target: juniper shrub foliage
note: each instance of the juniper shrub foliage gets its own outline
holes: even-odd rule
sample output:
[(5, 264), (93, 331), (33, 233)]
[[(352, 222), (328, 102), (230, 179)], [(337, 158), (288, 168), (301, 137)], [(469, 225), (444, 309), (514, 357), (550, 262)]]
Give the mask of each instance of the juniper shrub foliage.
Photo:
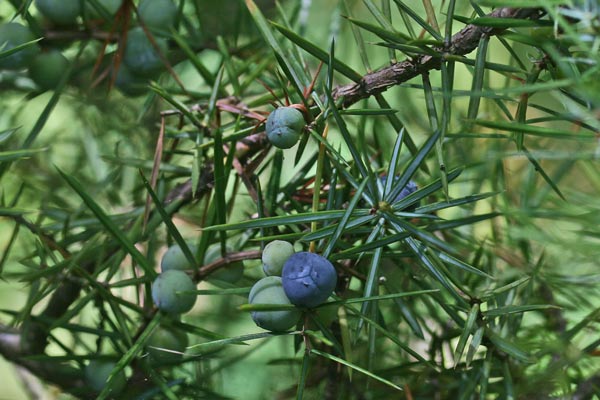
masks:
[[(0, 3), (0, 359), (12, 376), (3, 380), (3, 396), (25, 398), (26, 388), (65, 393), (66, 398), (189, 399), (207, 398), (442, 399), (590, 399), (600, 391), (598, 356), (598, 175), (600, 11), (597, 2), (584, 0), (383, 1), (187, 1), (87, 0), (83, 2), (10, 0)], [(262, 267), (262, 248), (275, 241), (288, 242), (286, 254), (317, 254), (333, 266), (332, 285), (314, 301), (292, 304), (282, 287), (249, 301), (250, 289), (268, 273), (277, 282), (282, 261)], [(177, 248), (174, 285), (162, 286), (161, 259), (168, 248)], [(267, 126), (292, 136), (279, 144), (269, 142)], [(292, 120), (275, 120), (277, 110), (291, 110)], [(289, 318), (279, 325), (274, 313), (283, 313)], [(31, 375), (13, 373), (24, 367)]]

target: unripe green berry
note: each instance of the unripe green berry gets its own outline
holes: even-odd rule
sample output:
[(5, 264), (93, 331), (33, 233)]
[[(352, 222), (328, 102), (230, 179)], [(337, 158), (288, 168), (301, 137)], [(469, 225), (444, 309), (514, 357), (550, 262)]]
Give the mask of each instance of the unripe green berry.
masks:
[(302, 112), (293, 107), (280, 107), (271, 112), (268, 117), (266, 123), (266, 133), (269, 140), (276, 147), (283, 149), (287, 149), (293, 147), (298, 141), (305, 126), (305, 121)]
[(140, 20), (144, 23), (146, 27), (154, 32), (161, 34), (168, 33), (170, 28), (174, 25), (177, 14), (177, 7), (172, 0), (141, 0), (138, 7), (138, 12)]
[(197, 297), (195, 293), (183, 293), (195, 291), (196, 287), (191, 279), (185, 272), (178, 270), (167, 270), (159, 275), (152, 284), (152, 297), (155, 304), (161, 311), (170, 314), (181, 314), (190, 311), (194, 305)]
[[(164, 254), (161, 260), (161, 271), (164, 272), (168, 270), (187, 270), (192, 269), (193, 266), (183, 252), (179, 244), (175, 244), (170, 246)], [(186, 240), (186, 243), (192, 255), (195, 254), (195, 245), (194, 240)]]
[(64, 57), (60, 51), (54, 50), (47, 52), (38, 54), (33, 59), (28, 71), (31, 78), (39, 87), (45, 90), (50, 90), (56, 88), (69, 66), (69, 61)]
[[(284, 291), (280, 277), (270, 276), (257, 281), (252, 288), (249, 295), (249, 304), (271, 304), (275, 305), (284, 304), (291, 304)], [(253, 321), (261, 328), (272, 331), (285, 331), (295, 326), (299, 319), (301, 314), (299, 310), (294, 308), (290, 310), (274, 311), (253, 311), (251, 314)]]
[(121, 64), (119, 67), (115, 81), (115, 85), (124, 95), (134, 97), (143, 95), (147, 93), (149, 89), (148, 84), (150, 79), (155, 77), (146, 77), (137, 75), (133, 72), (125, 65)]
[[(28, 28), (18, 23), (12, 22), (0, 25), (0, 53), (6, 51), (35, 39), (35, 38)], [(0, 58), (0, 69), (19, 70), (29, 66), (33, 58), (41, 50), (37, 44), (32, 44), (6, 57)]]
[[(111, 361), (91, 360), (84, 370), (85, 380), (87, 384), (93, 391), (98, 392), (102, 391), (104, 388), (112, 371), (116, 365), (116, 363)], [(123, 369), (113, 378), (112, 389), (111, 393), (115, 395), (122, 391), (125, 388), (127, 379)], [(114, 399), (114, 396), (110, 397)]]
[(169, 328), (159, 326), (158, 328), (153, 331), (147, 342), (147, 351), (152, 361), (158, 363), (171, 363), (179, 361), (182, 357), (188, 345), (188, 338), (186, 333), (184, 332)]
[(90, 0), (85, 0), (84, 15), (88, 20), (104, 20), (103, 11), (110, 16), (114, 16), (122, 5), (123, 0), (96, 0), (102, 8), (103, 12), (100, 11)]
[(80, 0), (36, 0), (35, 3), (38, 10), (49, 20), (58, 25), (70, 25), (74, 24), (81, 13), (81, 4)]
[[(208, 279), (211, 283), (219, 283), (216, 281), (221, 281), (231, 283), (235, 283), (241, 279), (244, 272), (244, 266), (242, 261), (236, 261), (225, 265), (210, 275)], [(221, 248), (220, 243), (215, 243), (208, 247), (205, 253), (204, 260), (204, 265), (209, 264), (221, 258)], [(229, 254), (232, 250), (228, 245), (226, 250)]]
[[(140, 26), (132, 29), (128, 32), (126, 45), (124, 53), (124, 64), (134, 73), (141, 76), (148, 77), (158, 73), (163, 67), (163, 61), (144, 31)], [(153, 37), (164, 58), (168, 49), (165, 39), (158, 37)]]
[(276, 275), (274, 276), (280, 276), (285, 262), (294, 252), (294, 248), (292, 244), (288, 242), (280, 240), (274, 240), (266, 245), (263, 251), (262, 256), (263, 270), (266, 276)]

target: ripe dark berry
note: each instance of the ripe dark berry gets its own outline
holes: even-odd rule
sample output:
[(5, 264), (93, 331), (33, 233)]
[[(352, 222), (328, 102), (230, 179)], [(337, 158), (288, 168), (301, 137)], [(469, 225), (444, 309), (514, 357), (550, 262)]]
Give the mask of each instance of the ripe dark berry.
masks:
[(302, 112), (295, 108), (291, 107), (280, 107), (271, 112), (268, 117), (266, 123), (266, 133), (269, 140), (274, 146), (283, 149), (287, 149), (292, 147), (298, 142), (301, 133), (305, 125), (305, 121)]
[(332, 264), (325, 258), (319, 255), (308, 252), (300, 252), (292, 255), (285, 263), (282, 273), (282, 283), (286, 294), (292, 303), (298, 306), (311, 308), (319, 305), (325, 301), (332, 293), (336, 286), (337, 280), (337, 274)]
[(280, 240), (274, 240), (266, 245), (263, 251), (262, 256), (263, 270), (266, 276), (280, 276), (282, 272), (283, 266), (289, 257), (295, 252), (292, 244), (288, 242)]
[[(414, 181), (410, 180), (402, 189), (392, 202), (395, 203), (399, 201), (418, 190), (418, 186)], [(416, 202), (418, 203), (412, 205), (407, 210), (412, 211), (418, 207), (420, 203)], [(387, 181), (387, 175), (380, 178), (383, 185), (385, 186)], [(395, 176), (394, 181), (396, 181), (400, 178)]]
[(161, 311), (170, 314), (181, 314), (190, 311), (194, 305), (197, 297), (195, 293), (183, 293), (195, 291), (196, 287), (192, 280), (185, 272), (178, 270), (167, 270), (159, 275), (152, 284), (152, 297), (155, 304)]
[[(281, 277), (270, 276), (262, 279), (255, 283), (250, 292), (248, 300), (250, 304), (271, 304), (275, 305), (284, 304), (291, 304), (283, 289)], [(255, 311), (251, 313), (252, 320), (261, 328), (272, 331), (285, 331), (295, 326), (300, 317), (300, 311), (294, 308), (290, 310), (274, 311)]]
[(418, 189), (418, 187), (414, 181), (409, 181), (406, 185), (400, 192), (396, 198), (395, 197), (394, 202), (396, 202), (406, 197), (414, 192)]
[[(12, 22), (0, 25), (0, 52), (6, 51), (35, 39), (35, 38), (28, 28), (18, 23)], [(32, 44), (6, 57), (0, 58), (0, 69), (19, 70), (29, 66), (33, 58), (41, 50), (37, 44)]]

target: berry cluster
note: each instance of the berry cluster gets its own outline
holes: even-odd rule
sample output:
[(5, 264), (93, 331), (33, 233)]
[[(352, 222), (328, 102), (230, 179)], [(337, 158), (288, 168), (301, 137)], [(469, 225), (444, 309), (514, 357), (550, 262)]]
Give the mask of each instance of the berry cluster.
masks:
[[(189, 312), (193, 307), (196, 301), (196, 285), (186, 271), (191, 271), (194, 266), (186, 256), (183, 250), (179, 245), (175, 244), (167, 249), (160, 262), (161, 272), (152, 284), (151, 289), (153, 302), (162, 313), (176, 319), (182, 314)], [(152, 363), (162, 364), (175, 363), (181, 358), (188, 345), (188, 339), (186, 334), (167, 326), (160, 325), (152, 333), (147, 342), (147, 351)], [(243, 263), (240, 261), (231, 263), (212, 274), (208, 280), (215, 285), (236, 283), (243, 275)], [(220, 244), (216, 243), (208, 247), (203, 258), (203, 265), (209, 264), (220, 258), (221, 250)], [(196, 253), (195, 240), (187, 240), (186, 244), (192, 254)], [(228, 248), (228, 253), (232, 250)], [(198, 258), (195, 263), (199, 263)], [(107, 364), (106, 368), (110, 370)]]
[(262, 255), (263, 270), (267, 276), (255, 283), (250, 292), (248, 301), (251, 304), (288, 305), (293, 304), (294, 308), (279, 311), (254, 311), (251, 315), (255, 323), (263, 329), (274, 331), (285, 331), (296, 325), (301, 315), (301, 308), (312, 308), (324, 303), (334, 290), (337, 282), (337, 274), (332, 264), (325, 258), (317, 254), (306, 252), (294, 252), (293, 245), (284, 241), (276, 240), (266, 245)]
[[(53, 30), (79, 32), (81, 27), (94, 31), (105, 29), (107, 34), (114, 40), (118, 40), (124, 47), (117, 50), (122, 56), (122, 62), (109, 67), (117, 88), (127, 95), (138, 95), (145, 92), (149, 80), (156, 79), (163, 70), (168, 53), (167, 37), (174, 28), (178, 11), (173, 0), (140, 0), (137, 6), (137, 23), (129, 22), (132, 27), (128, 31), (118, 32), (107, 22), (113, 20), (117, 14), (131, 10), (123, 4), (123, 0), (97, 0), (93, 2), (74, 0), (35, 0), (35, 6), (42, 18), (42, 26), (49, 30)], [(61, 82), (70, 82), (66, 72), (70, 70), (71, 61), (63, 55), (60, 41), (45, 40), (43, 34), (34, 35), (28, 27), (16, 22), (0, 24), (0, 52), (14, 51), (7, 56), (0, 57), (0, 71), (27, 71), (28, 75), (41, 91), (56, 89)], [(81, 73), (92, 73), (83, 67), (87, 64), (96, 64), (96, 59), (78, 60), (77, 67)], [(77, 84), (78, 80), (74, 74), (72, 82)], [(44, 40), (34, 42), (41, 35)]]
[[(173, 244), (164, 254), (161, 261), (161, 272), (152, 285), (152, 295), (154, 302), (158, 309), (168, 314), (176, 315), (188, 312), (194, 305), (196, 298), (194, 292), (196, 286), (186, 272), (194, 267), (178, 244)], [(207, 280), (217, 285), (235, 283), (243, 277), (243, 263), (239, 261), (229, 263), (226, 268), (222, 268), (211, 275)], [(219, 242), (209, 246), (204, 254), (203, 264), (207, 265), (217, 260), (222, 252)], [(193, 240), (187, 240), (186, 244), (193, 255), (197, 252)], [(231, 252), (231, 248), (227, 248), (227, 252)]]

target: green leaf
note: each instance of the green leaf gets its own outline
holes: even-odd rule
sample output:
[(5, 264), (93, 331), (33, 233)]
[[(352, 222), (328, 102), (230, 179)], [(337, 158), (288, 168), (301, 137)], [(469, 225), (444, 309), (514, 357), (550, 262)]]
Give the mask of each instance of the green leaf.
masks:
[(566, 139), (582, 141), (591, 141), (596, 140), (595, 134), (592, 132), (582, 131), (580, 130), (576, 132), (562, 130), (554, 127), (545, 127), (519, 123), (513, 121), (509, 122), (503, 121), (479, 120), (473, 120), (472, 122), (478, 125), (493, 129), (497, 129), (502, 131), (517, 132), (522, 132), (526, 134), (553, 139)]
[(299, 96), (303, 98), (301, 88), (307, 86), (301, 77), (304, 73), (302, 65), (300, 65), (293, 59), (287, 56), (280, 44), (274, 36), (268, 21), (264, 16), (260, 9), (253, 0), (245, 0), (246, 5), (251, 15), (255, 22), (258, 29), (268, 45), (272, 48), (279, 63), (287, 74), (290, 77)]
[(485, 334), (497, 349), (505, 353), (516, 360), (526, 363), (531, 363), (535, 360), (525, 351), (518, 346), (504, 338), (488, 328), (485, 330)]
[(482, 312), (483, 315), (489, 318), (499, 317), (511, 314), (542, 310), (551, 309), (559, 309), (559, 307), (551, 305), (520, 305), (522, 306), (514, 305), (505, 306), (496, 308)]
[[(3, 46), (1, 46), (0, 47), (0, 59), (5, 58), (11, 56), (11, 55), (29, 47), (36, 45), (39, 41), (43, 40), (43, 38), (39, 38), (31, 41), (26, 42), (13, 47), (7, 50), (3, 50)], [(0, 45), (4, 44), (0, 43)]]
[(486, 301), (500, 294), (504, 293), (522, 285), (528, 282), (532, 277), (526, 276), (503, 286), (488, 291), (481, 296), (481, 300)]
[(202, 129), (204, 125), (196, 116), (194, 112), (190, 111), (186, 105), (179, 100), (172, 96), (171, 94), (156, 83), (151, 81), (150, 88), (151, 89), (167, 102), (174, 106), (183, 115), (198, 128)]
[(476, 353), (481, 343), (483, 336), (485, 330), (483, 326), (477, 329), (473, 335), (467, 352), (466, 361), (466, 365), (467, 367), (471, 364)]
[(466, 322), (460, 337), (454, 353), (454, 368), (456, 368), (461, 358), (464, 351), (465, 346), (474, 326), (476, 321), (479, 314), (479, 304), (476, 303), (472, 306), (470, 311)]
[(341, 115), (347, 115), (368, 116), (379, 116), (379, 115), (383, 116), (392, 114), (396, 114), (399, 110), (382, 108), (380, 109), (344, 109), (339, 111)]
[(400, 176), (394, 188), (389, 194), (386, 199), (387, 201), (397, 198), (401, 191), (408, 183), (416, 171), (424, 161), (427, 156), (434, 146), (437, 141), (440, 137), (441, 131), (438, 130), (430, 136), (422, 146), (406, 168), (404, 170)]
[(243, 304), (237, 307), (239, 311), (287, 311), (297, 309), (293, 304), (264, 304), (254, 303), (252, 304)]
[(163, 206), (161, 202), (141, 170), (140, 173), (144, 185), (150, 196), (159, 214), (166, 226), (169, 233), (174, 239), (179, 246), (189, 263), (197, 270), (198, 264), (188, 245), (172, 221), (170, 216)]
[(437, 252), (438, 257), (447, 264), (464, 270), (471, 273), (481, 276), (488, 279), (495, 279), (494, 277), (474, 267), (463, 261), (443, 252)]
[[(498, 7), (516, 7), (514, 8), (524, 7), (524, 3), (523, 0), (482, 0), (478, 1), (479, 6)], [(562, 5), (566, 2), (563, 0), (527, 0), (526, 6), (530, 8), (537, 7), (550, 7)]]
[[(312, 222), (326, 221), (334, 219), (339, 219), (343, 217), (346, 211), (340, 211), (334, 210), (332, 211), (324, 211), (305, 213), (293, 215), (288, 215), (264, 218), (228, 224), (210, 226), (203, 229), (204, 231), (233, 230), (255, 229), (300, 224), (308, 224)], [(368, 214), (369, 210), (360, 209), (356, 211), (356, 216), (363, 216)]]
[(350, 22), (376, 35), (390, 43), (403, 44), (409, 43), (412, 39), (411, 37), (402, 33), (396, 31), (392, 31), (370, 23), (350, 18), (347, 18)]
[(358, 204), (362, 194), (368, 183), (369, 183), (367, 179), (365, 179), (358, 188), (356, 193), (352, 199), (348, 207), (345, 211), (341, 219), (327, 244), (327, 245), (322, 254), (323, 257), (328, 258), (332, 252), (336, 243), (344, 232), (346, 226), (350, 220), (353, 215), (354, 211)]
[(159, 324), (162, 315), (159, 312), (148, 324), (138, 338), (134, 345), (129, 348), (116, 364), (109, 376), (105, 386), (98, 396), (96, 400), (104, 400), (108, 399), (113, 389), (112, 386), (114, 383), (114, 377), (118, 375), (125, 367), (131, 363), (136, 356), (142, 352), (143, 347), (153, 331)]
[(433, 38), (439, 41), (443, 41), (443, 38), (435, 28), (428, 23), (411, 7), (406, 5), (400, 0), (394, 0), (400, 10), (405, 13), (411, 18), (420, 26), (431, 35), (433, 36)]
[(153, 266), (149, 262), (139, 251), (131, 240), (122, 232), (122, 228), (116, 226), (113, 222), (97, 203), (93, 200), (92, 196), (88, 194), (80, 183), (74, 178), (58, 169), (59, 172), (63, 178), (75, 191), (82, 199), (86, 205), (98, 219), (98, 220), (117, 241), (132, 257), (142, 268), (146, 274), (152, 277), (156, 276)]
[[(274, 22), (270, 23), (292, 42), (299, 46), (319, 60), (326, 64), (329, 63), (329, 58), (328, 53), (285, 27)], [(357, 82), (362, 79), (362, 75), (355, 71), (344, 63), (337, 59), (333, 59), (333, 68), (337, 71), (353, 81)]]
[(297, 392), (296, 397), (297, 400), (303, 400), (304, 391), (306, 384), (306, 382), (310, 360), (310, 352), (305, 350), (303, 358), (302, 367), (299, 379)]
[(372, 296), (352, 298), (348, 299), (331, 301), (322, 304), (317, 307), (318, 308), (326, 307), (334, 305), (346, 305), (358, 303), (361, 303), (378, 300), (387, 300), (399, 298), (415, 296), (425, 294), (437, 293), (440, 291), (437, 289), (428, 289), (426, 290), (413, 291), (405, 292), (393, 293), (389, 294)]
[(310, 353), (318, 355), (322, 357), (341, 364), (366, 375), (399, 391), (403, 390), (402, 388), (387, 380), (367, 370), (347, 361), (333, 355), (326, 353), (320, 351), (315, 349), (309, 349)]
[(255, 340), (279, 336), (296, 335), (300, 332), (273, 333), (275, 332), (261, 332), (263, 333), (250, 334), (242, 335), (234, 337), (215, 340), (209, 342), (201, 343), (189, 346), (187, 348), (196, 352), (202, 353), (202, 351), (208, 349), (212, 349), (223, 346), (232, 344), (241, 345), (248, 345), (244, 342), (251, 340)]

